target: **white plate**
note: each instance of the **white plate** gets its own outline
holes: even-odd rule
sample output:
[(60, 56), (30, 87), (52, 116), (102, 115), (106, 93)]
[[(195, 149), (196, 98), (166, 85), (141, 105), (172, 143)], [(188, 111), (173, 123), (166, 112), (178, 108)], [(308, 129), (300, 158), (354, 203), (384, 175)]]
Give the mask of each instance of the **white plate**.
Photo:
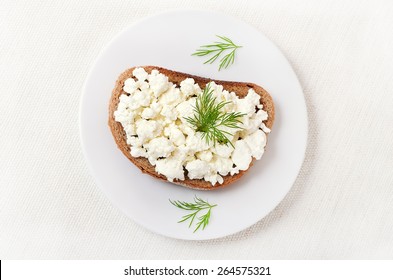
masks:
[[(174, 238), (197, 240), (217, 238), (238, 232), (254, 224), (265, 216), (278, 205), (290, 189), (300, 169), (305, 153), (307, 138), (307, 116), (304, 98), (300, 84), (289, 63), (277, 47), (256, 29), (243, 22), (223, 14), (203, 11), (177, 10), (147, 18), (129, 27), (112, 40), (99, 56), (91, 70), (85, 83), (80, 112), (80, 127), (83, 150), (91, 171), (99, 186), (114, 204), (137, 223), (157, 233)], [(252, 82), (263, 86), (273, 97), (276, 108), (276, 119), (265, 154), (241, 180), (226, 188), (216, 191), (196, 191), (168, 183), (162, 182), (142, 173), (118, 150), (107, 125), (108, 113), (108, 103), (112, 89), (119, 74), (126, 69), (137, 65), (155, 65), (174, 70), (214, 79)], [(218, 65), (203, 65), (204, 57), (190, 56), (199, 46), (216, 40), (215, 34), (229, 37), (236, 43), (243, 46), (237, 53), (235, 64), (225, 70), (217, 71)], [(195, 195), (219, 205), (213, 209), (210, 223), (205, 230), (194, 233), (185, 223), (176, 223), (185, 212), (176, 208), (169, 203), (168, 199), (192, 201)]]

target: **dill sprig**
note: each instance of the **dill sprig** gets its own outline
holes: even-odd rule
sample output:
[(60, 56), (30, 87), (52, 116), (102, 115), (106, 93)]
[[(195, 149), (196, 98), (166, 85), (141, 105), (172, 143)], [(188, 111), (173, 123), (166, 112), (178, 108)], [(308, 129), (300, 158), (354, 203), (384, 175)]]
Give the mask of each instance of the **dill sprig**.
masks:
[(194, 109), (194, 116), (185, 118), (191, 125), (195, 127), (196, 131), (202, 132), (202, 139), (204, 138), (209, 145), (211, 141), (215, 145), (217, 141), (218, 143), (228, 145), (228, 142), (233, 148), (233, 145), (227, 136), (233, 136), (228, 131), (222, 130), (222, 127), (235, 128), (241, 128), (237, 125), (243, 122), (239, 119), (246, 114), (244, 114), (237, 112), (226, 113), (221, 111), (224, 106), (230, 103), (229, 101), (216, 103), (216, 97), (213, 97), (213, 89), (211, 89), (210, 83), (208, 83), (202, 93), (197, 97)]
[[(209, 59), (204, 62), (204, 64), (211, 64), (217, 60), (220, 56), (226, 54), (220, 59), (219, 72), (223, 68), (227, 68), (234, 63), (235, 57), (235, 53), (237, 49), (243, 47), (237, 45), (231, 40), (224, 36), (215, 35), (223, 41), (217, 42), (212, 43), (214, 44), (204, 45), (198, 49), (191, 55), (200, 56), (208, 56), (213, 55)], [(229, 53), (226, 51), (230, 51)]]
[[(189, 220), (189, 227), (191, 227), (196, 217), (199, 221), (196, 224), (196, 229), (195, 227), (194, 234), (199, 228), (200, 230), (201, 226), (203, 231), (207, 225), (208, 225), (211, 214), (211, 209), (217, 206), (217, 204), (212, 205), (202, 199), (195, 196), (194, 199), (194, 203), (191, 203), (178, 200), (175, 201), (169, 200), (171, 204), (177, 207), (178, 208), (189, 211), (193, 211), (193, 212), (182, 217), (182, 219), (177, 223), (181, 223), (186, 221)], [(204, 210), (208, 210), (203, 215), (199, 216), (196, 215), (202, 211)]]

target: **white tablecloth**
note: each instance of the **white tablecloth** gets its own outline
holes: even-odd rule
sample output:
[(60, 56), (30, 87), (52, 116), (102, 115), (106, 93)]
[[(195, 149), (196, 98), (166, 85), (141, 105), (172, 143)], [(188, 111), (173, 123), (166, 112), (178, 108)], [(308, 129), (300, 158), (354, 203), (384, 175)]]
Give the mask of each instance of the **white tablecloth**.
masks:
[[(393, 2), (389, 0), (285, 1), (272, 0), (243, 2), (239, 1), (78, 1), (30, 1), (2, 0), (0, 6), (0, 258), (113, 259), (208, 259), (234, 258), (301, 259), (393, 258)], [(95, 58), (108, 41), (125, 27), (146, 16), (172, 8), (195, 8), (221, 11), (243, 20), (256, 27), (278, 45), (292, 64), (303, 86), (309, 114), (309, 140), (304, 164), (291, 191), (278, 207), (262, 221), (238, 234), (217, 240), (202, 242), (179, 241), (154, 234), (134, 223), (112, 205), (95, 184), (83, 157), (79, 140), (78, 113), (82, 85)], [(176, 29), (167, 34), (176, 34)]]

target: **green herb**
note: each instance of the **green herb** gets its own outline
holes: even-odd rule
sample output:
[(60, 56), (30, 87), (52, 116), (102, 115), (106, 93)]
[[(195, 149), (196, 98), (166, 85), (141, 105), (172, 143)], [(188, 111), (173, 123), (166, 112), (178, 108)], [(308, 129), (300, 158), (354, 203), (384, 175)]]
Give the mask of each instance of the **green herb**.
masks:
[(225, 127), (232, 128), (241, 128), (237, 125), (243, 122), (239, 119), (246, 114), (244, 114), (237, 112), (227, 113), (221, 111), (224, 106), (231, 102), (221, 102), (216, 105), (216, 99), (213, 95), (213, 90), (208, 83), (202, 93), (197, 97), (194, 109), (194, 116), (185, 118), (191, 125), (195, 127), (196, 131), (202, 132), (202, 140), (204, 137), (207, 143), (213, 142), (215, 146), (216, 142), (227, 145), (229, 143), (233, 148), (233, 145), (227, 136), (231, 133), (219, 128)]
[[(177, 207), (178, 208), (189, 211), (193, 211), (193, 212), (182, 217), (182, 219), (177, 223), (181, 223), (186, 221), (189, 220), (189, 227), (191, 227), (196, 217), (199, 221), (196, 224), (196, 229), (195, 227), (194, 233), (199, 229), (202, 227), (202, 231), (208, 225), (211, 214), (211, 209), (217, 206), (216, 204), (212, 205), (202, 199), (195, 196), (194, 199), (194, 203), (190, 203), (182, 201), (177, 200), (175, 201), (169, 200), (171, 204)], [(206, 212), (205, 213), (205, 214), (198, 216), (197, 215), (202, 211)], [(208, 211), (203, 211), (206, 210)]]
[(215, 35), (223, 41), (217, 42), (212, 43), (214, 44), (206, 45), (202, 45), (197, 51), (191, 55), (200, 56), (212, 56), (204, 62), (204, 64), (208, 63), (211, 64), (217, 60), (220, 56), (226, 54), (220, 59), (219, 72), (223, 68), (227, 68), (234, 63), (236, 49), (243, 47), (237, 45), (230, 39), (224, 36)]

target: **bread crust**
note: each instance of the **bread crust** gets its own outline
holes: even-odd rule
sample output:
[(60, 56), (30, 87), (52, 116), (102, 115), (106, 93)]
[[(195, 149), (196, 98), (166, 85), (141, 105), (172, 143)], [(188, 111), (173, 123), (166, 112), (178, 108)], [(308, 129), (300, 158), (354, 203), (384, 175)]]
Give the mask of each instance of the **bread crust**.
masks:
[[(217, 84), (222, 85), (225, 90), (234, 92), (240, 97), (244, 97), (247, 95), (249, 88), (253, 88), (255, 92), (261, 96), (261, 101), (263, 108), (268, 114), (268, 119), (264, 122), (267, 127), (271, 129), (273, 125), (275, 116), (274, 104), (272, 98), (268, 92), (258, 85), (251, 83), (224, 81), (210, 79), (170, 70), (161, 67), (153, 66), (138, 66), (126, 70), (121, 74), (117, 80), (110, 99), (109, 106), (109, 118), (108, 123), (115, 141), (118, 147), (127, 158), (143, 172), (163, 181), (167, 181), (165, 176), (156, 172), (155, 167), (150, 164), (147, 158), (140, 157), (136, 158), (130, 155), (130, 148), (127, 144), (126, 139), (126, 135), (121, 124), (114, 119), (114, 113), (117, 108), (121, 94), (126, 94), (123, 90), (124, 81), (129, 78), (135, 78), (132, 73), (134, 69), (139, 67), (144, 68), (146, 72), (150, 73), (154, 69), (167, 76), (171, 82), (179, 86), (181, 81), (187, 78), (193, 78), (196, 83), (203, 89), (208, 82), (213, 81)], [(223, 176), (224, 180), (222, 184), (217, 183), (213, 186), (208, 182), (202, 179), (190, 179), (186, 177), (185, 180), (174, 180), (173, 183), (194, 189), (203, 190), (213, 190), (225, 187), (241, 178), (248, 169), (232, 176), (231, 175)], [(249, 168), (251, 167), (255, 159), (253, 159)]]

